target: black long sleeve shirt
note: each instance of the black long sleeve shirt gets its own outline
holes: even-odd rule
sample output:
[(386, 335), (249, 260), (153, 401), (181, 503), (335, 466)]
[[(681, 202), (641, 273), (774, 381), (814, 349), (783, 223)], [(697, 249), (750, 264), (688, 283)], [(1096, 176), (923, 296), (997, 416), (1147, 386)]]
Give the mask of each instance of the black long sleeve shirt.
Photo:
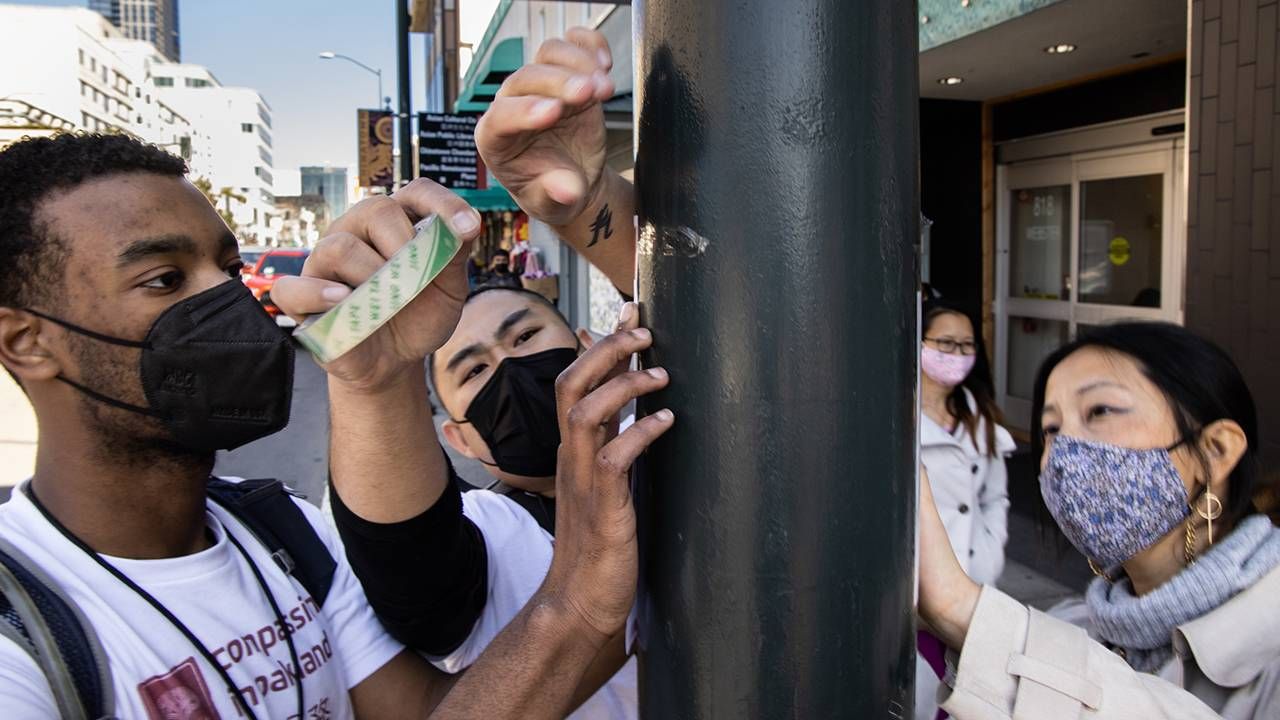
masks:
[(410, 648), (434, 656), (448, 655), (465, 641), (485, 607), (488, 591), (488, 562), (485, 541), (480, 529), (462, 514), (461, 482), (446, 455), (450, 482), (436, 503), (418, 516), (398, 523), (376, 523), (363, 519), (347, 508), (334, 488), (330, 489), (332, 512), (352, 569), (363, 585), (372, 608), (391, 635)]

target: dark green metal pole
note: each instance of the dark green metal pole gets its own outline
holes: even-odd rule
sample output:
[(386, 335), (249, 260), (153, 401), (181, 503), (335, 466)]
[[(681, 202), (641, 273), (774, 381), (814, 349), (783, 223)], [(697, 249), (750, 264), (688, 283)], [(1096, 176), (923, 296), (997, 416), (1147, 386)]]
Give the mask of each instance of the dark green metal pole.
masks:
[(655, 331), (654, 349), (643, 360), (670, 370), (672, 384), (644, 408), (673, 407), (677, 426), (648, 452), (638, 477), (637, 497), (641, 520), (640, 658), (642, 715), (651, 720), (749, 718), (910, 718), (913, 712), (915, 459), (917, 168), (917, 18), (914, 0), (634, 0), (638, 100), (639, 297), (645, 323)]

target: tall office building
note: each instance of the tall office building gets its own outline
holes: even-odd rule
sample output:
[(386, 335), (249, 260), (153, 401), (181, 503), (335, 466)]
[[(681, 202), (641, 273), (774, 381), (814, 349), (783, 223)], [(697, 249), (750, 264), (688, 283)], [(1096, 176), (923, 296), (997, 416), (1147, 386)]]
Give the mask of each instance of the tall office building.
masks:
[(347, 175), (346, 168), (314, 166), (305, 166), (300, 168), (301, 195), (317, 195), (323, 198), (328, 209), (329, 219), (334, 219), (346, 212), (348, 196)]
[(178, 0), (88, 0), (89, 8), (102, 15), (123, 32), (127, 38), (151, 42), (164, 57), (173, 62), (181, 62), (179, 34)]

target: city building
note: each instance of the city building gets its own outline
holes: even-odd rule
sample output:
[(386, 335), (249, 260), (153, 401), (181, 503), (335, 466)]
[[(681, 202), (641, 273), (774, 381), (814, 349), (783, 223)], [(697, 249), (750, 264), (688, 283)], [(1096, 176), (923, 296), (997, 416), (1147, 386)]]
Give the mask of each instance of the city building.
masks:
[(300, 177), (300, 191), (303, 196), (319, 196), (323, 198), (328, 210), (328, 218), (337, 218), (347, 211), (349, 193), (346, 167), (304, 166), (299, 169)]
[(11, 69), (0, 77), (0, 148), (26, 135), (47, 135), (60, 130), (130, 133), (187, 159), (193, 180), (206, 180), (220, 209), (244, 242), (270, 244), (275, 240), (270, 221), (275, 209), (270, 105), (255, 91), (248, 88), (224, 87), (210, 71), (202, 66), (169, 62), (151, 42), (128, 38), (103, 16), (86, 8), (0, 5), (0, 66)]
[(142, 81), (134, 85), (135, 112), (132, 125), (126, 129), (146, 141), (158, 145), (186, 159), (190, 165), (199, 166), (204, 160), (200, 153), (209, 151), (201, 130), (163, 98), (153, 80), (156, 73), (171, 64), (150, 42), (124, 38), (106, 38), (103, 43), (127, 64)]
[(153, 69), (153, 82), (160, 97), (184, 114), (203, 134), (204, 150), (191, 161), (191, 178), (206, 178), (224, 216), (244, 243), (274, 245), (276, 238), (270, 222), (275, 210), (272, 145), (272, 109), (258, 92), (250, 88), (224, 86), (207, 68), (198, 65), (172, 63)]
[(151, 78), (151, 67), (166, 62), (149, 43), (127, 39), (103, 17), (87, 9), (0, 5), (0, 65), (10, 70), (0, 75), (0, 98), (4, 98), (4, 107), (0, 108), (0, 148), (25, 135), (46, 135), (61, 130), (78, 130), (131, 133), (193, 161), (200, 150), (199, 133), (185, 116), (159, 97)]
[(100, 14), (119, 29), (125, 37), (150, 43), (170, 62), (181, 62), (179, 27), (178, 0), (89, 0), (88, 5), (90, 9)]
[(437, 113), (446, 111), (452, 107), (458, 96), (460, 75), (459, 68), (459, 14), (456, 0), (412, 0), (410, 5), (411, 21), (410, 32), (424, 34), (424, 60), (426, 95), (425, 111)]
[(272, 229), (276, 234), (276, 245), (280, 247), (298, 247), (313, 248), (324, 232), (324, 229), (333, 218), (329, 213), (329, 206), (326, 198), (317, 194), (304, 194), (295, 196), (276, 196), (276, 211), (271, 220)]

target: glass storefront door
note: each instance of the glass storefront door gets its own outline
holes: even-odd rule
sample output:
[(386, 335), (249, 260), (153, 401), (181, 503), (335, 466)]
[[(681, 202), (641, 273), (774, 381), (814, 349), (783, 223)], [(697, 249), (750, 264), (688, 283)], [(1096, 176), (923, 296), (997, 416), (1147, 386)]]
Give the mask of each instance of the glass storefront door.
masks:
[(1181, 321), (1184, 237), (1181, 210), (1177, 191), (1181, 165), (1180, 144), (1172, 140), (1161, 144), (1099, 153), (1082, 153), (998, 167), (997, 232), (996, 345), (994, 355), (998, 396), (1012, 428), (1028, 430), (1036, 372), (1046, 355), (1089, 327), (1130, 319)]

